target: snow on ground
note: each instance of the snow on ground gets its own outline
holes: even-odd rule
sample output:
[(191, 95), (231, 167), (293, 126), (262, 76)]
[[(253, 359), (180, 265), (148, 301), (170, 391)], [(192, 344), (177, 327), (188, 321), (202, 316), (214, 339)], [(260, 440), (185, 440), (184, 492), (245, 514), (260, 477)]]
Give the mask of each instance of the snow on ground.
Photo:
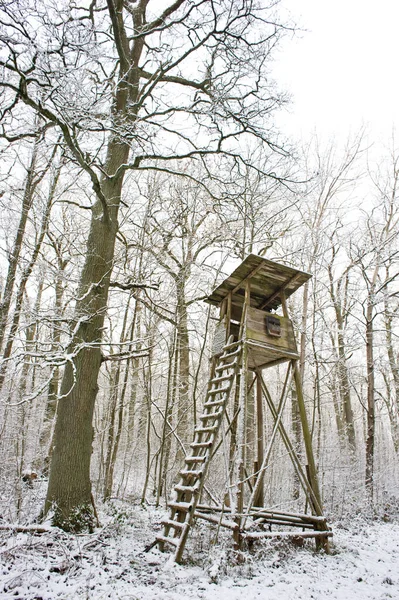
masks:
[(41, 534), (0, 532), (0, 598), (18, 600), (88, 599), (161, 600), (203, 599), (208, 600), (312, 600), (382, 600), (399, 598), (399, 522), (368, 522), (359, 518), (347, 528), (337, 523), (334, 527), (334, 544), (332, 555), (316, 554), (312, 541), (299, 548), (288, 542), (274, 540), (260, 543), (245, 553), (241, 562), (237, 561), (231, 550), (231, 539), (220, 534), (215, 544), (215, 529), (203, 523), (194, 529), (187, 548), (185, 565), (172, 564), (168, 555), (154, 549), (145, 554), (144, 547), (153, 541), (160, 527), (158, 523), (164, 512), (117, 504), (102, 517), (103, 527), (92, 534), (74, 536), (55, 530)]

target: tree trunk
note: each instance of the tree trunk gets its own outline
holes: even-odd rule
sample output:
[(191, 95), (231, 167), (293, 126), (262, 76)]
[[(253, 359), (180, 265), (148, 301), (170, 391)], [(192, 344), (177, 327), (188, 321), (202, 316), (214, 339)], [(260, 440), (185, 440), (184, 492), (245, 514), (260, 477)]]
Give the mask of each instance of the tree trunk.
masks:
[[(52, 507), (54, 512), (53, 523), (67, 530), (92, 529), (94, 521), (90, 475), (90, 463), (94, 430), (92, 424), (94, 406), (98, 388), (97, 382), (101, 363), (101, 343), (114, 255), (124, 171), (119, 169), (129, 161), (130, 143), (117, 134), (113, 134), (108, 143), (106, 159), (101, 183), (92, 178), (93, 186), (97, 199), (93, 208), (85, 261), (81, 275), (75, 311), (76, 317), (76, 327), (63, 377), (54, 434), (54, 446), (48, 487), (44, 510), (45, 515)], [(136, 38), (130, 51), (122, 16), (122, 9), (115, 11), (115, 5), (109, 1), (108, 7), (117, 44), (121, 57), (119, 75), (112, 111), (112, 116), (115, 128), (128, 118), (133, 125), (137, 115), (140, 75), (138, 67), (144, 43), (144, 37)], [(134, 26), (141, 27), (146, 9), (144, 4), (133, 14)]]
[[(53, 445), (52, 437), (59, 393), (60, 377), (60, 367), (56, 366), (53, 371), (48, 387), (47, 399), (41, 434), (39, 443), (40, 447), (44, 449), (45, 455), (42, 471), (47, 475), (52, 453)], [(64, 281), (64, 272), (69, 261), (58, 256), (58, 269), (55, 287), (55, 303), (54, 310), (56, 319), (61, 317), (63, 312), (62, 305), (64, 290), (63, 279)], [(55, 352), (59, 351), (61, 343), (61, 328), (55, 319), (52, 332), (52, 351)]]
[(26, 227), (29, 211), (32, 205), (35, 190), (42, 177), (37, 177), (36, 168), (39, 141), (39, 137), (37, 137), (34, 144), (32, 154), (25, 181), (20, 218), (12, 250), (9, 257), (9, 262), (7, 276), (4, 289), (2, 301), (0, 305), (0, 350), (3, 343), (14, 287), (16, 273)]
[[(65, 367), (57, 413), (57, 417), (54, 434), (54, 445), (47, 496), (44, 509), (46, 514), (52, 507), (54, 513), (53, 523), (67, 530), (93, 529), (93, 522), (90, 470), (93, 436), (92, 421), (95, 401), (98, 389), (97, 382), (101, 361), (101, 341), (108, 296), (109, 283), (113, 264), (114, 248), (117, 229), (117, 216), (121, 192), (122, 176), (103, 181), (102, 189), (109, 207), (109, 218), (101, 217), (101, 204), (98, 200), (93, 210), (85, 263), (83, 268), (76, 306), (76, 329), (73, 341), (68, 351), (70, 358)], [(127, 161), (129, 152), (128, 145), (118, 144), (115, 140), (109, 144), (108, 172), (114, 172), (117, 167)]]
[(48, 197), (40, 229), (32, 255), (27, 265), (23, 271), (16, 295), (14, 314), (7, 340), (3, 353), (3, 361), (0, 368), (0, 391), (5, 381), (8, 361), (11, 355), (15, 338), (18, 328), (22, 312), (23, 302), (27, 284), (38, 258), (43, 240), (47, 231), (56, 190), (61, 170), (61, 164), (56, 171), (50, 186)]
[[(385, 328), (387, 352), (388, 355), (390, 371), (393, 382), (393, 401), (388, 397), (387, 405), (391, 426), (393, 440), (396, 453), (399, 454), (399, 364), (395, 357), (392, 337), (393, 321), (388, 302), (387, 295), (384, 298), (384, 308)], [(389, 388), (389, 381), (386, 381), (387, 391)]]
[[(108, 500), (112, 494), (114, 470), (122, 431), (125, 393), (127, 385), (128, 371), (128, 363), (126, 366), (121, 390), (119, 394), (119, 385), (121, 377), (122, 364), (120, 360), (111, 371), (111, 395), (107, 442), (107, 451), (105, 464), (103, 497), (104, 501)], [(130, 296), (126, 306), (120, 338), (121, 345), (125, 342), (128, 315), (130, 310)]]
[(368, 496), (371, 503), (373, 502), (374, 464), (375, 427), (375, 389), (374, 372), (373, 323), (373, 306), (371, 297), (369, 297), (366, 313), (366, 354), (367, 376), (367, 417), (366, 454), (366, 462), (365, 483)]
[[(178, 354), (179, 358), (179, 384), (178, 395), (177, 418), (177, 436), (184, 446), (188, 438), (192, 430), (190, 422), (191, 411), (189, 401), (190, 354), (187, 314), (187, 307), (185, 303), (184, 291), (179, 295), (177, 311), (178, 323), (177, 337), (179, 350)], [(182, 447), (179, 443), (177, 454), (177, 460), (181, 461), (183, 457)]]

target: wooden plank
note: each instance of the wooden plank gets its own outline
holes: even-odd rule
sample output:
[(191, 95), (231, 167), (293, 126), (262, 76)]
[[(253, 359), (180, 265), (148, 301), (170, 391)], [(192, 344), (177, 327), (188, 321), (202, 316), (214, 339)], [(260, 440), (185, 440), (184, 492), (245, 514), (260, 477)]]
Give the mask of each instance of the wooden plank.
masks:
[(282, 292), (286, 290), (289, 286), (293, 286), (295, 282), (299, 279), (300, 275), (301, 274), (297, 273), (288, 281), (287, 281), (266, 300), (265, 300), (259, 308), (263, 309), (270, 305), (278, 298), (279, 298), (281, 303), (281, 301), (280, 296)]
[(196, 510), (194, 514), (195, 518), (200, 518), (209, 522), (215, 524), (228, 528), (235, 531), (239, 528), (238, 524), (233, 521), (228, 520), (219, 518), (221, 516), (215, 516), (200, 512), (199, 510)]
[[(255, 519), (255, 518), (263, 516), (270, 517), (275, 517), (280, 519), (284, 517), (293, 520), (302, 521), (306, 523), (325, 523), (325, 517), (317, 516), (304, 513), (296, 513), (272, 509), (267, 509), (262, 507), (254, 506), (248, 511), (248, 506), (244, 506), (244, 512), (240, 516), (250, 516)], [(196, 510), (208, 512), (223, 512), (229, 515), (233, 514), (236, 517), (236, 512), (232, 513), (231, 507), (219, 505), (212, 506), (201, 503), (197, 505)]]
[[(244, 283), (246, 283), (249, 279), (253, 278), (258, 271), (263, 267), (263, 263), (259, 263), (242, 279), (239, 282), (231, 292), (231, 294), (234, 294), (239, 288), (243, 287)], [(252, 286), (253, 282), (251, 280), (251, 292), (252, 290)]]
[[(251, 306), (258, 306), (268, 298), (272, 296), (284, 285), (288, 297), (309, 279), (311, 275), (288, 266), (251, 254), (237, 267), (235, 271), (220, 284), (209, 296), (206, 301), (215, 305), (219, 305), (226, 296), (230, 293), (235, 296), (240, 292), (244, 282), (250, 279), (251, 283), (251, 290), (253, 297), (251, 301)], [(269, 306), (277, 307), (280, 303), (276, 295), (275, 300), (269, 301)], [(243, 294), (241, 294), (241, 299), (243, 303)]]
[(332, 531), (308, 532), (299, 532), (247, 532), (241, 534), (242, 537), (246, 539), (276, 538), (305, 538), (303, 539), (312, 538), (321, 538), (332, 537), (333, 535)]
[(258, 519), (254, 519), (254, 523), (257, 525), (278, 525), (282, 527), (298, 527), (301, 529), (310, 529), (314, 532), (314, 526), (310, 523), (304, 523), (300, 521), (288, 521), (285, 519), (279, 519), (275, 518), (275, 519), (264, 517)]
[(216, 325), (213, 341), (212, 348), (212, 355), (214, 356), (222, 353), (224, 346), (226, 342), (226, 328), (225, 323), (222, 321)]
[(325, 517), (320, 517), (309, 514), (287, 512), (270, 509), (266, 509), (257, 507), (252, 507), (250, 511), (250, 516), (254, 518), (267, 518), (265, 519), (275, 518), (285, 520), (288, 522), (294, 522), (312, 524), (325, 522)]
[[(283, 350), (287, 350), (293, 353), (297, 354), (297, 348), (292, 323), (288, 318), (282, 317), (251, 307), (248, 312), (247, 339), (266, 344), (277, 349)], [(281, 336), (277, 337), (269, 334), (267, 327), (267, 317), (274, 317), (279, 319), (281, 330)]]

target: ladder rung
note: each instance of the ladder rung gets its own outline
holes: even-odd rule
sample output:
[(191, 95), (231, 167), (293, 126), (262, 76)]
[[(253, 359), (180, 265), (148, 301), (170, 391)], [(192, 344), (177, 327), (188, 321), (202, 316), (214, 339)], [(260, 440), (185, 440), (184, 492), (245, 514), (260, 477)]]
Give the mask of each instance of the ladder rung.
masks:
[(159, 542), (168, 543), (174, 545), (176, 548), (179, 544), (180, 540), (180, 538), (171, 538), (164, 536), (160, 535), (156, 537), (158, 543)]
[(161, 523), (163, 526), (172, 527), (176, 529), (182, 530), (185, 527), (186, 523), (184, 522), (179, 522), (169, 519), (165, 519), (161, 521)]
[(237, 349), (230, 352), (231, 351), (227, 351), (227, 353), (221, 355), (219, 360), (225, 360), (238, 355), (240, 351), (240, 350), (238, 347)]
[(197, 434), (208, 433), (212, 433), (216, 431), (218, 429), (219, 425), (220, 424), (218, 424), (208, 427), (206, 427), (196, 428), (194, 433)]
[(189, 457), (185, 457), (185, 461), (187, 464), (194, 463), (201, 463), (205, 462), (206, 458), (206, 456), (187, 456)]
[(198, 419), (201, 421), (205, 421), (211, 419), (216, 419), (220, 417), (222, 413), (220, 412), (222, 411), (217, 411), (217, 412), (206, 414), (205, 413), (201, 415), (200, 415)]
[(205, 456), (190, 456), (185, 458), (185, 461), (187, 464), (192, 463), (201, 463), (205, 462), (206, 458)]
[(229, 341), (227, 341), (227, 343), (224, 347), (223, 349), (224, 351), (230, 348), (239, 346), (241, 342), (240, 340), (236, 340), (238, 341), (233, 341), (229, 343)]
[(189, 486), (177, 484), (174, 486), (174, 490), (176, 491), (183, 492), (187, 492), (192, 493), (192, 494), (196, 492), (198, 488), (198, 482), (193, 486)]
[(237, 362), (236, 360), (235, 360), (230, 363), (224, 364), (225, 365), (220, 365), (215, 368), (215, 371), (221, 372), (222, 371), (230, 368), (234, 368)]
[(204, 405), (204, 408), (206, 408), (210, 407), (223, 405), (225, 401), (224, 399), (220, 400), (215, 400), (208, 402), (207, 401)]
[(228, 374), (230, 375), (226, 375), (218, 377), (215, 378), (210, 381), (211, 384), (216, 384), (220, 382), (228, 380), (232, 378), (232, 375)]
[(210, 447), (213, 445), (213, 441), (208, 441), (206, 442), (194, 442), (190, 444), (190, 447), (193, 448), (203, 448)]
[(177, 502), (171, 501), (169, 502), (168, 503), (168, 507), (181, 512), (190, 512), (192, 508), (192, 503), (190, 502)]
[(230, 386), (228, 387), (224, 387), (217, 389), (210, 390), (207, 392), (207, 396), (219, 394), (228, 392), (230, 390)]
[(202, 471), (189, 470), (185, 471), (186, 470), (182, 470), (181, 469), (180, 474), (182, 477), (196, 477), (200, 478), (202, 475), (203, 474)]

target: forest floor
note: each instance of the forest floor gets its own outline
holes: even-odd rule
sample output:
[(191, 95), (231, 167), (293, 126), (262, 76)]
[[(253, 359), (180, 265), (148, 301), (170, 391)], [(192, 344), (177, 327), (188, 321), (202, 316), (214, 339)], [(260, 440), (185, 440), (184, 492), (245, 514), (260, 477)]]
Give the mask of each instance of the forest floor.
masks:
[(275, 540), (260, 543), (242, 555), (242, 561), (238, 562), (231, 549), (231, 538), (221, 535), (215, 540), (215, 529), (201, 522), (192, 532), (182, 565), (173, 565), (169, 555), (154, 549), (146, 553), (144, 548), (153, 541), (160, 528), (159, 522), (165, 513), (151, 508), (147, 509), (118, 502), (109, 505), (101, 515), (102, 526), (90, 535), (71, 535), (52, 528), (41, 534), (0, 532), (0, 598), (18, 600), (88, 599), (163, 600), (185, 600), (189, 599), (222, 600), (311, 600), (382, 600), (399, 598), (399, 519), (394, 519), (390, 522), (366, 520), (359, 516), (349, 524), (332, 523), (334, 533), (332, 554), (315, 553), (313, 542), (308, 541), (303, 547), (294, 547), (292, 543)]

